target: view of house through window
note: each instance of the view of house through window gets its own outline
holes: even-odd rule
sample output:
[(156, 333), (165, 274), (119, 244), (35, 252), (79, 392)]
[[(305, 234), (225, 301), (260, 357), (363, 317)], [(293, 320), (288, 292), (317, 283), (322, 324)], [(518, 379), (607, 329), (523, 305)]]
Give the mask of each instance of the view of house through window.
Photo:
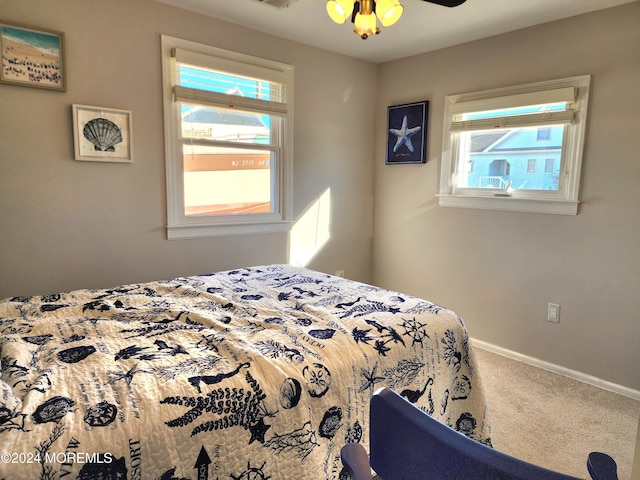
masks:
[(448, 95), (445, 99), (444, 131), (439, 199), (440, 206), (574, 215), (578, 213), (581, 165), (586, 127), (590, 75), (580, 76), (474, 92)]
[[(460, 132), (458, 158), (462, 167), (458, 176), (458, 188), (477, 188), (535, 190), (557, 190), (561, 165), (561, 158), (565, 125), (543, 126), (516, 128), (493, 128), (489, 130), (474, 130)], [(460, 120), (487, 119), (512, 115), (523, 115), (535, 112), (564, 110), (564, 104), (535, 106), (529, 109), (511, 109), (488, 111), (462, 115)]]

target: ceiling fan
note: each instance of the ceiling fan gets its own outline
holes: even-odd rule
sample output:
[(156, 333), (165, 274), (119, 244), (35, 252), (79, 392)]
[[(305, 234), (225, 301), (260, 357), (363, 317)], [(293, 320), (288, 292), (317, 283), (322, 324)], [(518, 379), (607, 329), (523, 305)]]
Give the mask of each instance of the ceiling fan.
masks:
[[(354, 32), (363, 39), (365, 39), (374, 34), (379, 34), (381, 30), (377, 25), (377, 19), (384, 26), (388, 26), (392, 25), (399, 19), (403, 12), (403, 7), (399, 0), (328, 0), (326, 5), (327, 11), (331, 19), (336, 23), (340, 24), (345, 23), (349, 16), (354, 26)], [(431, 3), (448, 7), (456, 7), (466, 2), (466, 0), (422, 0)]]
[(425, 2), (434, 3), (437, 5), (441, 5), (444, 7), (457, 7), (458, 5), (462, 5), (463, 3), (467, 1), (468, 0), (422, 0)]
[(455, 7), (460, 5), (466, 2), (466, 0), (422, 0), (425, 1), (443, 6), (450, 7)]

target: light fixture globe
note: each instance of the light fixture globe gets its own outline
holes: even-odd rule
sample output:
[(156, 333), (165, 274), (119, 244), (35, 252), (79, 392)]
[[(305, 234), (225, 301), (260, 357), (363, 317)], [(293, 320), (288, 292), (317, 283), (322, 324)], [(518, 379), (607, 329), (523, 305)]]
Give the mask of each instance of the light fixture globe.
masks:
[(341, 24), (345, 23), (347, 19), (351, 17), (354, 6), (355, 0), (328, 0), (326, 6), (327, 12), (330, 18), (336, 23)]
[(382, 26), (390, 26), (397, 22), (403, 13), (403, 7), (398, 0), (328, 0), (326, 4), (326, 8), (330, 17), (335, 23), (344, 24), (350, 17), (354, 25), (354, 32), (364, 40), (374, 34), (379, 34), (381, 30), (378, 26), (377, 19), (379, 19)]
[(390, 26), (396, 23), (401, 16), (403, 12), (403, 7), (398, 0), (378, 0), (376, 3), (376, 13), (380, 21), (383, 26)]
[(359, 35), (363, 39), (365, 39), (372, 35), (379, 33), (379, 30), (376, 25), (376, 16), (372, 13), (364, 14), (359, 12), (356, 15), (354, 23), (354, 32)]

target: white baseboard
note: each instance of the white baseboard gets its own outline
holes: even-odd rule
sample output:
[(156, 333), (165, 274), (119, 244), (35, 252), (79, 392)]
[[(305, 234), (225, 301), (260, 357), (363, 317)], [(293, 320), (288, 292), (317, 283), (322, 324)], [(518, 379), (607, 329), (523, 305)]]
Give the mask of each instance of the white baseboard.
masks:
[(640, 400), (640, 391), (614, 383), (589, 375), (554, 364), (532, 357), (486, 342), (473, 338), (471, 339), (473, 346), (540, 368), (572, 378), (576, 380), (622, 395), (629, 397), (636, 400)]

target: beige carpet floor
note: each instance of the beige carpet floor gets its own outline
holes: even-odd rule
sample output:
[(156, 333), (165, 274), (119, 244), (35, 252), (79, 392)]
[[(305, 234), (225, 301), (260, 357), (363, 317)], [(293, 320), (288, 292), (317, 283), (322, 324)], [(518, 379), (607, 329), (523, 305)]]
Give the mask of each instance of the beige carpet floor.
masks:
[(592, 451), (600, 451), (613, 456), (618, 465), (619, 480), (630, 480), (640, 409), (640, 401), (589, 385), (476, 347), (475, 351), (484, 388), (492, 426), (492, 439), (494, 448), (527, 461), (567, 474), (586, 479), (590, 478), (586, 466), (587, 455)]

